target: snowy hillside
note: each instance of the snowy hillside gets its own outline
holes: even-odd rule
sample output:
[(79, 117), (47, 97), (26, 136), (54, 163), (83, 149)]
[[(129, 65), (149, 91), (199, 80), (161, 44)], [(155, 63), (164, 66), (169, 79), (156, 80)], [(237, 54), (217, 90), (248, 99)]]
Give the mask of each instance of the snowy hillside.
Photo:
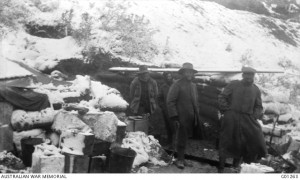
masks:
[[(240, 68), (243, 63), (265, 68), (279, 68), (278, 63), (284, 63), (288, 62), (300, 68), (300, 24), (294, 23), (288, 23), (281, 20), (248, 12), (228, 9), (216, 3), (196, 0), (185, 1), (181, 0), (164, 0), (158, 1), (142, 0), (102, 1), (90, 0), (85, 1), (75, 0), (65, 0), (61, 1), (55, 0), (26, 0), (21, 3), (32, 13), (26, 21), (41, 27), (46, 26), (59, 28), (62, 24), (67, 35), (73, 35), (60, 39), (55, 39), (36, 37), (25, 33), (21, 30), (15, 35), (8, 35), (2, 42), (2, 55), (11, 59), (24, 60), (30, 65), (40, 70), (52, 68), (61, 60), (73, 58), (83, 60), (82, 51), (88, 51), (94, 47), (110, 53), (125, 60), (133, 62), (146, 62), (160, 66), (171, 63), (181, 64), (187, 61), (194, 63), (197, 68)], [(84, 36), (77, 37), (76, 32), (86, 32)]]

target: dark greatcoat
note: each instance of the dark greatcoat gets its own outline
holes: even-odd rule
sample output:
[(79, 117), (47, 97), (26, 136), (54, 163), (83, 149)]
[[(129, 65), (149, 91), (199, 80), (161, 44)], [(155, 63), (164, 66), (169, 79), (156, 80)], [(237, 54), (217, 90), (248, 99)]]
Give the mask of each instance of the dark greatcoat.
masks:
[(193, 130), (196, 124), (197, 125), (202, 124), (200, 122), (198, 106), (198, 96), (197, 89), (195, 84), (182, 78), (182, 79), (176, 81), (170, 88), (167, 98), (167, 105), (168, 113), (170, 118), (177, 116), (179, 117), (180, 124), (182, 125), (186, 132), (188, 137), (191, 137), (193, 134)]
[(167, 110), (167, 97), (171, 84), (169, 84), (166, 82), (161, 85), (158, 96), (158, 103), (162, 111), (164, 119), (166, 132), (167, 132), (168, 139), (168, 143), (172, 143), (173, 139), (174, 130), (174, 126), (173, 123), (169, 117)]
[(243, 80), (239, 81), (233, 81), (223, 90), (219, 96), (219, 100), (220, 110), (224, 113), (224, 117), (222, 118), (220, 134), (220, 142), (219, 147), (220, 155), (227, 157), (239, 158), (242, 157), (246, 163), (253, 162), (256, 158), (264, 157), (267, 153), (266, 146), (264, 138), (261, 127), (257, 121), (257, 119), (261, 116), (263, 108), (262, 106), (261, 93), (258, 87), (254, 84), (247, 85)]
[[(138, 77), (136, 77), (132, 82), (130, 86), (130, 95), (131, 99), (130, 108), (131, 109), (133, 113), (138, 113), (139, 106), (141, 101), (141, 97), (142, 91), (141, 83)], [(150, 106), (151, 114), (152, 112), (153, 114), (157, 107), (156, 103), (156, 99), (158, 95), (158, 89), (156, 81), (151, 78), (150, 78), (147, 83), (148, 87), (148, 95)]]

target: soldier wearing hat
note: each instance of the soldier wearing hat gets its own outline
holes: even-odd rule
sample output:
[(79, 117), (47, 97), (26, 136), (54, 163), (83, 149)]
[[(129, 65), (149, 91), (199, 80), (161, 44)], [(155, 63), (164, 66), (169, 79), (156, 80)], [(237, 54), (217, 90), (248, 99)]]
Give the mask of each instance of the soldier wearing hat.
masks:
[(154, 113), (157, 107), (156, 100), (156, 99), (158, 95), (158, 89), (156, 81), (151, 78), (147, 66), (143, 65), (139, 67), (139, 72), (137, 73), (137, 77), (131, 82), (130, 89), (130, 95), (131, 99), (130, 108), (133, 113), (133, 114), (140, 115), (149, 113), (150, 114)]
[(220, 173), (224, 171), (224, 164), (227, 157), (234, 158), (233, 166), (239, 170), (242, 160), (247, 163), (253, 162), (265, 156), (267, 152), (264, 137), (260, 126), (257, 120), (262, 114), (263, 107), (262, 106), (261, 93), (258, 87), (254, 83), (254, 78), (256, 71), (254, 68), (248, 67), (242, 67), (242, 80), (233, 81), (228, 85), (224, 89), (219, 96), (219, 102), (220, 110), (223, 116), (221, 119), (221, 128), (220, 133), (219, 154), (220, 160), (219, 171)]
[[(194, 128), (200, 124), (200, 121), (198, 107), (198, 95), (196, 85), (192, 81), (194, 75), (197, 71), (193, 67), (192, 63), (184, 63), (182, 67), (178, 72), (183, 77), (172, 84), (174, 85), (171, 86), (167, 96), (167, 106), (168, 112), (170, 119), (175, 123), (175, 129), (178, 131), (177, 134), (176, 140), (175, 138), (178, 158), (175, 164), (178, 168), (182, 169), (186, 166), (193, 166), (185, 160), (184, 156), (186, 148), (188, 138), (193, 136), (193, 132)], [(201, 129), (202, 134), (204, 129)]]

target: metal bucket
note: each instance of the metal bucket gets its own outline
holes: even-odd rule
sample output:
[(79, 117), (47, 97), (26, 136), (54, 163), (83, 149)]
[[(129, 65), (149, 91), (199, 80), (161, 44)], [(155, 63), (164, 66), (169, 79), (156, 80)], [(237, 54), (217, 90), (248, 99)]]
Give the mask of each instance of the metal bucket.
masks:
[(111, 149), (111, 151), (109, 161), (109, 172), (112, 173), (130, 173), (130, 172), (132, 168), (133, 162), (136, 156), (136, 152), (133, 150), (129, 148), (125, 148), (118, 147)]
[(32, 155), (34, 151), (35, 148), (33, 147), (36, 145), (43, 143), (43, 139), (41, 138), (25, 138), (21, 139), (22, 156), (22, 158), (23, 162), (26, 167), (31, 167), (32, 161)]

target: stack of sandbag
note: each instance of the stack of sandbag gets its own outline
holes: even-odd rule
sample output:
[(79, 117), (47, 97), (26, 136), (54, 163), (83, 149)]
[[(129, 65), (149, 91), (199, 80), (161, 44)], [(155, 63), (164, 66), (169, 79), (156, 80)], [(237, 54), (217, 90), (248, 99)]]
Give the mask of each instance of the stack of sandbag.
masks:
[[(300, 116), (300, 112), (293, 105), (289, 104), (289, 92), (282, 90), (276, 89), (276, 88), (271, 91), (266, 90), (261, 87), (262, 94), (262, 98), (264, 110), (264, 114), (262, 118), (262, 123), (261, 124), (263, 132), (265, 136), (265, 141), (270, 142), (272, 135), (272, 145), (279, 153), (284, 154), (296, 150), (298, 151), (300, 148), (300, 142), (299, 144), (300, 136), (299, 132), (300, 128), (299, 120)], [(278, 122), (274, 129), (274, 124), (276, 121)]]
[(218, 115), (219, 108), (218, 105), (218, 95), (220, 94), (221, 90), (220, 88), (212, 86), (205, 84), (197, 84), (198, 93), (199, 99), (198, 97), (199, 113), (203, 116), (209, 118), (214, 121), (218, 121), (219, 120)]
[(215, 79), (202, 79), (200, 84), (199, 79), (198, 80), (197, 86), (198, 94), (198, 105), (200, 117), (200, 120), (205, 123), (205, 133), (207, 138), (211, 140), (219, 139), (218, 138), (218, 133), (220, 125), (219, 116), (219, 110), (218, 97), (226, 83), (222, 81), (218, 81)]
[(50, 128), (53, 122), (54, 118), (56, 112), (50, 108), (49, 108), (39, 111), (31, 111), (17, 110), (13, 111), (11, 119), (11, 125), (14, 131), (13, 134), (13, 139), (18, 151), (21, 151), (21, 139), (24, 138), (36, 138), (36, 137), (45, 139), (46, 137), (45, 132), (46, 134), (46, 129)]
[(273, 123), (277, 121), (279, 125), (283, 125), (290, 124), (293, 120), (292, 110), (292, 106), (288, 103), (289, 101), (289, 93), (282, 91), (277, 90), (275, 89), (271, 91), (266, 90), (262, 88), (261, 87), (263, 106), (263, 114), (262, 121), (264, 125), (262, 125), (264, 134), (267, 141), (269, 140), (271, 135), (275, 137), (274, 140), (278, 138), (282, 138), (289, 130), (287, 128), (283, 128), (278, 126), (274, 129)]
[[(271, 119), (273, 119), (273, 116), (277, 116), (279, 115), (278, 123), (280, 124), (284, 124), (289, 123), (292, 119), (292, 109), (290, 104), (289, 103), (289, 93), (287, 92), (276, 90), (269, 91), (267, 90), (261, 89), (262, 91), (262, 98), (264, 110), (264, 115), (268, 115), (263, 118), (270, 118), (270, 116), (272, 116)], [(270, 119), (264, 119), (263, 120), (267, 121)]]

